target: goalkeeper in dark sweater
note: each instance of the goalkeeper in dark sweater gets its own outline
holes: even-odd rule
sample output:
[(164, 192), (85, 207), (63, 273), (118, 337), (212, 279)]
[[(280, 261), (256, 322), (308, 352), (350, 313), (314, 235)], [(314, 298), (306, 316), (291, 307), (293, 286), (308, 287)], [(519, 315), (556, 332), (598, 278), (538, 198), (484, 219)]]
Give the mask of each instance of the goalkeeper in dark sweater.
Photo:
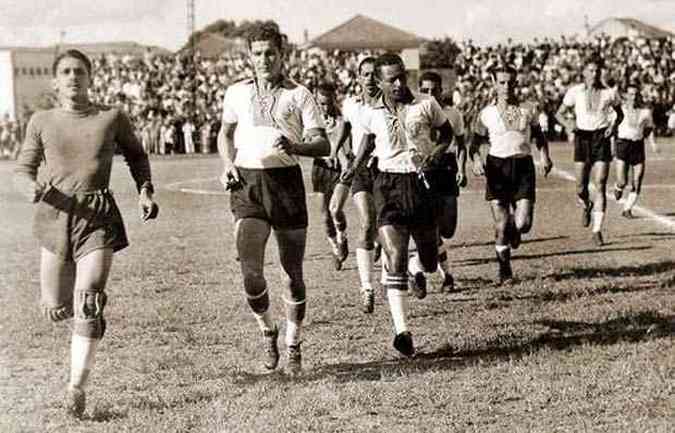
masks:
[(66, 394), (66, 405), (69, 413), (79, 418), (85, 410), (85, 384), (94, 364), (96, 346), (105, 333), (106, 323), (103, 316), (106, 299), (105, 287), (113, 259), (113, 253), (127, 247), (128, 241), (120, 212), (108, 187), (116, 145), (124, 156), (139, 193), (139, 207), (143, 221), (155, 218), (159, 209), (154, 202), (149, 161), (126, 115), (118, 109), (96, 105), (89, 100), (88, 91), (91, 81), (91, 61), (78, 50), (68, 50), (56, 57), (52, 70), (59, 103), (57, 108), (35, 113), (30, 121), (15, 171), (15, 185), (35, 206), (33, 231), (41, 246), (41, 303), (45, 315), (54, 322), (73, 318), (71, 353), (71, 372)]

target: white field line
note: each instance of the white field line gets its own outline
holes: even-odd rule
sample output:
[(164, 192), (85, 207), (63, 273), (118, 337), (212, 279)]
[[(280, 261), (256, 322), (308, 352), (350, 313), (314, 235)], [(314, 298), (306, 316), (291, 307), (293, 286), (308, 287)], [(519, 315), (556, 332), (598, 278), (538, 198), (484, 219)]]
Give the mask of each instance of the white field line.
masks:
[[(214, 177), (212, 178), (199, 178), (184, 180), (166, 184), (163, 188), (171, 191), (191, 194), (206, 195), (230, 195), (227, 192), (213, 189), (201, 189), (182, 186), (196, 183), (212, 181), (218, 182), (218, 178)], [(554, 167), (552, 174), (569, 181), (575, 181), (574, 175)], [(641, 189), (671, 189), (675, 188), (675, 184), (653, 184), (649, 185), (643, 185)], [(545, 188), (537, 187), (537, 192), (556, 192), (569, 191), (570, 188), (561, 187), (549, 188)], [(484, 191), (480, 190), (462, 190), (460, 195), (484, 195)], [(307, 195), (316, 195), (312, 192)]]
[[(212, 181), (218, 182), (218, 178), (213, 177), (211, 178), (198, 178), (175, 182), (166, 185), (164, 188), (173, 191), (191, 194), (206, 195), (230, 195), (224, 191), (185, 187), (182, 185)], [(661, 225), (673, 230), (675, 230), (675, 221), (660, 215), (648, 208), (638, 205), (634, 205), (633, 211), (652, 220)], [(571, 173), (554, 167), (551, 173), (555, 176), (571, 182), (576, 182), (575, 176)], [(646, 185), (641, 189), (666, 189), (675, 188), (675, 185), (669, 184), (657, 184), (655, 185)], [(537, 188), (537, 192), (553, 192), (568, 191), (570, 188)], [(461, 195), (484, 194), (484, 191), (462, 191)], [(608, 198), (616, 201), (609, 193)], [(617, 203), (623, 204), (625, 198)], [(315, 195), (315, 192), (308, 195)]]
[[(650, 219), (661, 225), (675, 231), (675, 221), (663, 216), (659, 215), (651, 209), (639, 205), (635, 205), (633, 208), (634, 212)], [(571, 173), (557, 168), (553, 168), (552, 174), (561, 178), (572, 182), (576, 182), (575, 176)], [(657, 187), (662, 188), (673, 188), (675, 185), (652, 185), (651, 188)], [(607, 198), (616, 201), (614, 197), (610, 194), (607, 194)], [(622, 204), (625, 202), (625, 198), (616, 203)], [(648, 189), (650, 186), (643, 186), (642, 189)]]

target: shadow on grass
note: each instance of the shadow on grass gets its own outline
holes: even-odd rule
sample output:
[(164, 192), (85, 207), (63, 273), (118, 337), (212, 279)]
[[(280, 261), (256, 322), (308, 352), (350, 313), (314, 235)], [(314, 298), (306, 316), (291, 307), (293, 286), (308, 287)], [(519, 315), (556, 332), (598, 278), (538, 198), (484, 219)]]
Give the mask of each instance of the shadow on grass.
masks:
[(623, 234), (614, 236), (612, 237), (619, 238), (631, 238), (648, 237), (655, 238), (651, 240), (671, 239), (675, 237), (675, 233), (671, 232), (645, 232), (643, 233)]
[[(514, 261), (538, 259), (553, 257), (570, 256), (584, 254), (594, 254), (601, 253), (641, 251), (651, 249), (651, 246), (635, 246), (637, 247), (623, 248), (611, 248), (601, 247), (593, 249), (574, 250), (548, 253), (542, 254), (518, 254), (517, 252), (513, 254), (511, 260)], [(454, 263), (460, 266), (474, 266), (492, 263), (496, 263), (496, 258), (491, 258), (469, 259), (455, 261)]]
[(262, 381), (286, 380), (315, 381), (333, 378), (339, 382), (374, 381), (396, 380), (404, 375), (432, 370), (446, 370), (467, 368), (479, 363), (500, 363), (528, 356), (542, 350), (564, 351), (572, 348), (586, 345), (607, 346), (625, 342), (639, 342), (653, 339), (670, 338), (675, 334), (675, 316), (646, 311), (629, 314), (600, 323), (591, 323), (572, 321), (544, 320), (531, 323), (549, 328), (547, 332), (534, 336), (528, 341), (524, 341), (522, 336), (510, 334), (495, 337), (483, 347), (473, 350), (458, 350), (446, 344), (433, 351), (418, 353), (414, 359), (398, 359), (359, 363), (342, 363), (322, 366), (310, 371), (303, 372), (301, 378), (291, 379), (282, 374), (268, 375), (258, 375), (239, 371), (234, 378), (235, 382), (241, 384), (250, 384)]
[[(555, 236), (553, 237), (547, 237), (527, 239), (522, 239), (522, 244), (536, 243), (568, 239), (570, 236)], [(475, 242), (469, 243), (451, 244), (449, 248), (464, 248), (468, 247), (489, 246), (494, 246), (494, 239), (486, 242)]]
[(100, 408), (96, 407), (93, 412), (89, 419), (90, 421), (95, 422), (108, 422), (125, 418), (127, 417), (127, 413), (107, 407)]
[(669, 259), (668, 261), (616, 267), (617, 268), (607, 267), (575, 268), (563, 272), (549, 277), (556, 281), (562, 281), (572, 279), (583, 279), (603, 277), (637, 277), (655, 275), (675, 270), (675, 262)]

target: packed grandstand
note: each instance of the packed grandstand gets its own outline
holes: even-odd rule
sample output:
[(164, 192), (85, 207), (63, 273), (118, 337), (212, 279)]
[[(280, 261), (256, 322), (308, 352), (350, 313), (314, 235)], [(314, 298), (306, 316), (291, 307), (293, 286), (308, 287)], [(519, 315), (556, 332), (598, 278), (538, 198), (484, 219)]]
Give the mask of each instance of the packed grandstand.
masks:
[[(446, 89), (445, 102), (453, 104), (462, 111), (469, 124), (479, 107), (492, 97), (489, 75), (490, 68), (497, 63), (508, 63), (517, 67), (520, 92), (539, 107), (543, 114), (542, 121), (551, 139), (564, 139), (563, 130), (556, 122), (553, 116), (570, 84), (580, 80), (581, 67), (589, 56), (600, 53), (606, 65), (604, 84), (610, 87), (633, 81), (641, 82), (643, 100), (653, 109), (656, 136), (672, 135), (675, 127), (675, 63), (674, 38), (613, 38), (604, 35), (581, 41), (576, 38), (535, 39), (531, 42), (480, 46), (470, 41), (458, 42), (455, 59), (446, 59), (455, 78), (453, 89)], [(253, 75), (243, 51), (234, 49), (215, 57), (205, 58), (197, 50), (194, 56), (187, 56), (184, 52), (170, 55), (132, 56), (100, 55), (94, 58), (94, 74), (91, 98), (105, 104), (122, 105), (132, 118), (147, 152), (158, 154), (204, 152), (214, 152), (223, 95), (230, 84)], [(293, 48), (288, 54), (288, 76), (312, 89), (325, 80), (336, 85), (341, 98), (358, 92), (355, 70), (360, 59), (371, 53), (366, 51), (319, 50), (315, 48)], [(0, 140), (3, 157), (12, 157), (21, 139), (21, 127), (7, 118), (0, 121)]]

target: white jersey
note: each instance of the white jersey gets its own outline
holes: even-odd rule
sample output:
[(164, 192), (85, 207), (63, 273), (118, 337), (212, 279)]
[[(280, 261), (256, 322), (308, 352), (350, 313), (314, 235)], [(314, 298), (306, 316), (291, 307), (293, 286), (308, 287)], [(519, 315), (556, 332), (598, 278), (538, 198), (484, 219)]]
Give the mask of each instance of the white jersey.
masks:
[(569, 107), (573, 107), (576, 119), (576, 125), (578, 129), (588, 131), (593, 131), (611, 126), (610, 125), (610, 114), (614, 111), (612, 107), (618, 103), (618, 97), (616, 91), (611, 89), (599, 89), (589, 93), (584, 83), (572, 86), (568, 89), (563, 99), (563, 104)]
[(417, 151), (422, 157), (430, 155), (438, 144), (432, 139), (432, 130), (439, 127), (448, 121), (442, 109), (433, 97), (422, 95), (413, 95), (413, 100), (409, 103), (402, 105), (397, 112), (392, 112), (384, 103), (383, 99), (380, 99), (378, 104), (367, 112), (363, 126), (367, 134), (375, 134), (375, 145), (374, 156), (378, 156), (378, 169), (383, 172), (398, 173), (410, 173), (418, 171), (411, 157), (411, 150)]
[(538, 121), (534, 109), (530, 104), (522, 104), (516, 107), (510, 105), (507, 113), (508, 119), (504, 119), (496, 105), (491, 104), (481, 110), (476, 126), (476, 133), (483, 136), (488, 136), (490, 144), (489, 151), (490, 155), (501, 158), (518, 157), (526, 156), (531, 154), (531, 126)]
[(636, 109), (623, 106), (622, 109), (624, 117), (618, 128), (618, 138), (636, 141), (644, 139), (644, 130), (648, 127), (653, 128), (654, 126), (652, 112), (649, 108)]
[(367, 111), (370, 107), (366, 104), (361, 96), (357, 96), (355, 97), (347, 97), (343, 102), (342, 109), (342, 113), (344, 120), (349, 122), (351, 127), (352, 151), (355, 155), (358, 153), (363, 138), (366, 134), (363, 125), (364, 111)]
[(269, 168), (293, 166), (298, 164), (297, 156), (275, 150), (274, 145), (280, 137), (285, 136), (290, 142), (301, 143), (303, 139), (303, 132), (310, 129), (324, 128), (323, 120), (316, 101), (308, 89), (289, 80), (284, 80), (272, 95), (258, 96), (255, 81), (250, 79), (231, 85), (224, 95), (222, 119), (223, 123), (237, 124), (234, 135), (234, 143), (237, 150), (234, 164), (239, 167), (248, 168)]

